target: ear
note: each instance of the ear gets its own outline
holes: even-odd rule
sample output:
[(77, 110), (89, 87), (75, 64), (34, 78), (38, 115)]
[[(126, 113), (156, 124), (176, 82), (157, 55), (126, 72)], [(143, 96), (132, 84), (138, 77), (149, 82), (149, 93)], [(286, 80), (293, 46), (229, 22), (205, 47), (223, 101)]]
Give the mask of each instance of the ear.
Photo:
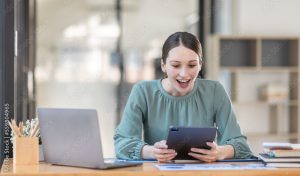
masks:
[(165, 65), (162, 59), (161, 60), (161, 68), (164, 73), (166, 73), (166, 70)]
[(199, 64), (200, 68), (199, 69), (199, 73), (201, 71), (203, 63), (202, 58), (200, 61), (199, 59)]

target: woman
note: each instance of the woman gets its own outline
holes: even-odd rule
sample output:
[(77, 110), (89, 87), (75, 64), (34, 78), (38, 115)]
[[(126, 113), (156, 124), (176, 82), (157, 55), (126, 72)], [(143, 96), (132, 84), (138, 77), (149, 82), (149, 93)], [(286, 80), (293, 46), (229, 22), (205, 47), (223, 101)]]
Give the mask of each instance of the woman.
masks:
[(133, 88), (125, 107), (122, 119), (117, 129), (114, 137), (116, 154), (118, 158), (129, 159), (156, 159), (161, 162), (165, 162), (171, 160), (177, 155), (176, 151), (167, 148), (166, 142), (169, 126), (185, 126), (208, 127), (216, 126), (218, 128), (217, 137), (217, 143), (213, 142), (209, 142), (206, 144), (212, 148), (210, 150), (197, 148), (191, 148), (189, 155), (196, 159), (208, 162), (229, 158), (248, 158), (253, 155), (246, 141), (246, 137), (241, 134), (241, 131), (232, 108), (231, 102), (222, 85), (216, 81), (204, 80), (197, 78), (202, 66), (202, 53), (201, 44), (195, 36), (186, 32), (176, 32), (167, 38), (163, 46), (161, 64), (162, 71), (167, 75), (162, 80), (144, 81), (136, 84)]

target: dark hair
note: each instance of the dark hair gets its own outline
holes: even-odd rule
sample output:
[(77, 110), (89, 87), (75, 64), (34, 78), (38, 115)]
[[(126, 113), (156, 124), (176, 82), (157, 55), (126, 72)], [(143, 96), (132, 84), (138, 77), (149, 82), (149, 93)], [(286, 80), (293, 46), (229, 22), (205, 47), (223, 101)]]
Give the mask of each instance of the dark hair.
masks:
[(190, 33), (186, 32), (176, 32), (168, 37), (165, 42), (162, 49), (162, 57), (163, 63), (166, 63), (166, 59), (170, 50), (180, 45), (184, 45), (183, 46), (192, 50), (196, 53), (197, 53), (200, 58), (200, 62), (202, 59), (202, 49), (201, 44), (197, 38), (197, 37)]

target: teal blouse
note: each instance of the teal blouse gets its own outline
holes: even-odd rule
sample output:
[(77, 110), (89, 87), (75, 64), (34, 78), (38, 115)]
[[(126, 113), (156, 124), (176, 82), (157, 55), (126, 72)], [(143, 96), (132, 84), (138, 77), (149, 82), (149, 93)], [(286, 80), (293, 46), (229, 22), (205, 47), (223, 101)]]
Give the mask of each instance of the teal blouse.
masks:
[(128, 159), (141, 159), (141, 150), (144, 145), (152, 145), (156, 142), (167, 139), (169, 126), (182, 126), (205, 127), (217, 126), (217, 137), (216, 141), (218, 145), (233, 145), (235, 153), (234, 158), (248, 158), (253, 155), (246, 141), (246, 137), (242, 134), (233, 111), (231, 102), (222, 85), (218, 82), (209, 80), (197, 79), (193, 90), (185, 96), (176, 97), (169, 94), (164, 90), (161, 84), (161, 80), (145, 81), (140, 82), (134, 85), (125, 107), (121, 121), (115, 131), (114, 139), (115, 143), (115, 150), (117, 158)]

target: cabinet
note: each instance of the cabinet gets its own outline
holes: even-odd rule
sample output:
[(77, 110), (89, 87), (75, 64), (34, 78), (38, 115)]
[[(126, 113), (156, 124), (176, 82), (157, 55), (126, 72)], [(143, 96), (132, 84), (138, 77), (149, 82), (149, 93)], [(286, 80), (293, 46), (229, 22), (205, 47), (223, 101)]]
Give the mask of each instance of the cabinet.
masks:
[(299, 46), (300, 38), (296, 37), (246, 36), (221, 36), (217, 35), (211, 37), (210, 43), (212, 44), (211, 51), (208, 57), (213, 61), (212, 64), (214, 79), (219, 79), (232, 99), (234, 109), (237, 115), (237, 119), (242, 123), (241, 127), (247, 130), (245, 132), (253, 133), (257, 131), (263, 134), (279, 134), (296, 135), (300, 133), (299, 104)]

